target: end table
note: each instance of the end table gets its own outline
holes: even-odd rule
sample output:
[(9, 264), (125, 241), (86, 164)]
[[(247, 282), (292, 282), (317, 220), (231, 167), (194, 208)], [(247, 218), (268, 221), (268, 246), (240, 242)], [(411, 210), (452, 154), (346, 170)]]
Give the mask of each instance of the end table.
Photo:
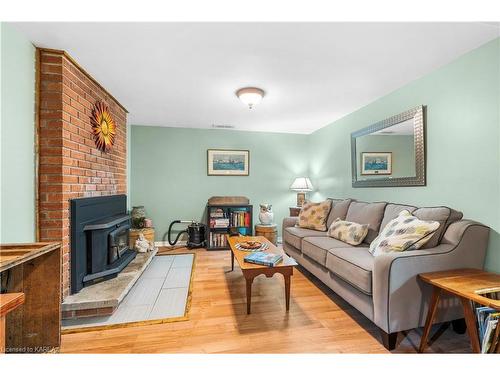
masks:
[(289, 207), (290, 215), (290, 217), (298, 217), (300, 213), (301, 207), (295, 206), (291, 207)]
[(467, 331), (470, 339), (473, 352), (477, 353), (481, 352), (477, 327), (475, 313), (471, 304), (473, 302), (496, 309), (500, 311), (500, 301), (496, 299), (488, 298), (488, 291), (498, 290), (500, 287), (500, 275), (493, 273), (477, 269), (458, 269), (446, 271), (419, 274), (420, 279), (426, 283), (432, 285), (433, 291), (419, 349), (420, 353), (424, 351), (433, 321), (436, 313), (439, 300), (441, 293), (447, 292), (459, 298), (462, 303), (467, 327)]
[(263, 225), (265, 224), (256, 224), (255, 227), (255, 236), (262, 236), (266, 238), (272, 243), (276, 246), (277, 244), (277, 225), (275, 224)]

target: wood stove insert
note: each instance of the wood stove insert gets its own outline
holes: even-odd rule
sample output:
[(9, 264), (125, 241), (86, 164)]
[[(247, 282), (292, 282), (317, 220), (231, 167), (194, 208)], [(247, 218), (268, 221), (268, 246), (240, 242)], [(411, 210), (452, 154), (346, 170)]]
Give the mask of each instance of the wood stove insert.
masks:
[(74, 199), (70, 201), (71, 215), (71, 293), (76, 293), (86, 286), (114, 277), (125, 268), (130, 261), (135, 258), (136, 252), (128, 247), (128, 235), (130, 227), (130, 216), (127, 212), (126, 201), (126, 195), (113, 195), (108, 196)]

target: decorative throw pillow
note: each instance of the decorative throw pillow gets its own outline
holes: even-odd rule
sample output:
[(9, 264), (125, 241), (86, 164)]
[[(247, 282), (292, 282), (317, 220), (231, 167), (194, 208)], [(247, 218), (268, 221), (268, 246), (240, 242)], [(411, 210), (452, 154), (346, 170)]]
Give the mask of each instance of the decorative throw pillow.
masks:
[(402, 210), (396, 218), (388, 222), (380, 234), (371, 242), (369, 250), (374, 257), (386, 253), (396, 251), (415, 250), (421, 248), (430, 239), (432, 235), (439, 227), (439, 222), (435, 221), (427, 221), (421, 220), (414, 216), (407, 210)]
[(364, 239), (368, 233), (369, 224), (360, 224), (352, 222), (340, 220), (342, 219), (337, 218), (331, 225), (328, 232), (328, 235), (343, 242), (353, 245), (359, 245)]
[(299, 216), (298, 226), (302, 228), (312, 229), (320, 231), (326, 231), (327, 229), (326, 224), (329, 213), (331, 209), (331, 200), (327, 200), (319, 203), (306, 202), (302, 207)]

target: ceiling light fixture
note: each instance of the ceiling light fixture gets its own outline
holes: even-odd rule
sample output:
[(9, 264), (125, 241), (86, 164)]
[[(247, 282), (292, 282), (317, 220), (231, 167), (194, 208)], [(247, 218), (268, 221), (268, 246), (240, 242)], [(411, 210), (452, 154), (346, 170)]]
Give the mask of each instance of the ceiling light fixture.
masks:
[(236, 95), (244, 104), (248, 105), (249, 109), (251, 109), (257, 104), (261, 101), (264, 96), (264, 92), (262, 89), (253, 87), (245, 87), (247, 88), (242, 88), (237, 91)]

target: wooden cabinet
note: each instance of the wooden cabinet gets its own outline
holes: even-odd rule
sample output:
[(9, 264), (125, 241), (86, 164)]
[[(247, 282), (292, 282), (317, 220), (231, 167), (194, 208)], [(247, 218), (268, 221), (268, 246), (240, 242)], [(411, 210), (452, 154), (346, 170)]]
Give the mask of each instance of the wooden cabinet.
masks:
[(0, 353), (5, 353), (6, 319), (6, 315), (20, 306), (24, 303), (25, 298), (24, 293), (5, 293), (0, 295)]
[(16, 244), (0, 245), (0, 276), (2, 291), (6, 295), (10, 293), (24, 293), (25, 303), (6, 315), (5, 353), (37, 353), (57, 351), (60, 347), (61, 307), (61, 245), (57, 243), (32, 243), (30, 244)]

